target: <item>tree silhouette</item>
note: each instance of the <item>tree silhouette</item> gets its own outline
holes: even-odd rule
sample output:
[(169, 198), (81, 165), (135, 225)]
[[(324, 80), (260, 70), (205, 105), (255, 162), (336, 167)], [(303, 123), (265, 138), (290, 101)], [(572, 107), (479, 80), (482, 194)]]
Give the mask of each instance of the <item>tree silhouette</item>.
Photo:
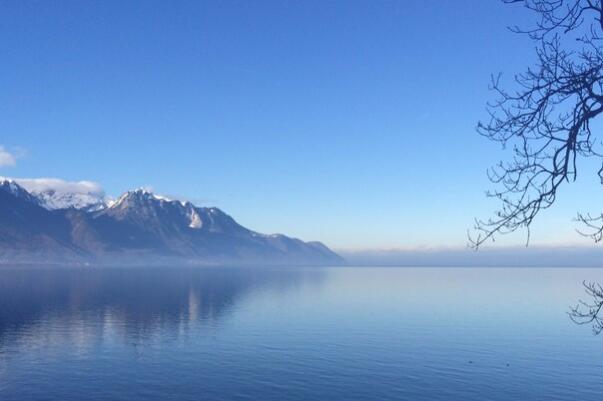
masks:
[[(519, 3), (537, 15), (537, 22), (532, 28), (526, 29), (515, 26), (510, 29), (514, 32), (527, 35), (536, 45), (537, 62), (523, 73), (515, 75), (513, 89), (503, 89), (500, 75), (492, 77), (491, 88), (496, 93), (496, 100), (488, 104), (489, 121), (478, 123), (477, 129), (480, 134), (491, 140), (502, 144), (505, 149), (511, 149), (512, 155), (508, 161), (499, 163), (489, 171), (489, 177), (496, 189), (486, 194), (500, 201), (500, 209), (490, 218), (476, 221), (474, 234), (469, 236), (470, 244), (476, 249), (488, 240), (494, 240), (494, 235), (510, 233), (525, 227), (529, 236), (529, 228), (538, 214), (554, 204), (559, 190), (564, 184), (577, 180), (577, 161), (582, 158), (600, 158), (602, 163), (598, 173), (603, 185), (603, 148), (600, 137), (591, 130), (591, 122), (603, 112), (603, 8), (601, 0), (504, 0), (505, 3)], [(577, 219), (585, 224), (580, 234), (592, 237), (597, 242), (603, 239), (603, 215), (578, 214)]]

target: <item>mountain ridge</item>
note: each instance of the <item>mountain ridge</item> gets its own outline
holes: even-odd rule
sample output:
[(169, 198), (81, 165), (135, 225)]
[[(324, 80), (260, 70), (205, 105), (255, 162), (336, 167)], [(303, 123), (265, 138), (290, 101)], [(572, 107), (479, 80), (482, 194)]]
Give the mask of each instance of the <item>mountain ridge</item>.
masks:
[(102, 207), (78, 207), (74, 205), (58, 208), (26, 190), (14, 181), (5, 179), (0, 181), (0, 264), (24, 263), (103, 264), (155, 264), (178, 263), (206, 265), (246, 264), (255, 265), (336, 265), (344, 263), (343, 259), (322, 243), (314, 241), (306, 242), (279, 234), (262, 234), (241, 226), (230, 216), (217, 207), (198, 207), (190, 202), (168, 199), (143, 189), (128, 191), (112, 202), (108, 202)]

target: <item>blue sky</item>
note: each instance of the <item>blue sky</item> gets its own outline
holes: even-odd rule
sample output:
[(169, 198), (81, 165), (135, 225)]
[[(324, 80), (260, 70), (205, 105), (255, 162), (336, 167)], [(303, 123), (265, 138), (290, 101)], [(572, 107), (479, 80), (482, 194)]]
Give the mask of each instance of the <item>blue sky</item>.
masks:
[[(264, 232), (281, 232), (302, 238), (320, 240), (337, 249), (463, 247), (474, 216), (487, 217), (498, 205), (483, 196), (488, 187), (485, 170), (504, 155), (500, 148), (475, 134), (476, 121), (485, 117), (485, 102), (492, 98), (487, 88), (490, 74), (502, 71), (509, 77), (525, 68), (533, 58), (533, 45), (524, 37), (508, 32), (506, 25), (532, 22), (532, 16), (520, 7), (482, 0), (371, 1), (149, 1), (133, 2), (111, 1), (3, 1), (0, 10), (0, 145), (17, 160), (0, 168), (0, 175), (19, 177), (49, 177), (100, 182), (109, 194), (116, 195), (130, 188), (144, 186), (161, 193), (221, 207), (246, 226)], [(556, 208), (542, 215), (534, 228), (533, 239), (538, 244), (591, 244), (575, 235), (571, 220), (577, 210), (598, 212), (602, 197), (594, 170), (562, 194)], [(505, 238), (503, 244), (523, 244), (523, 235)]]

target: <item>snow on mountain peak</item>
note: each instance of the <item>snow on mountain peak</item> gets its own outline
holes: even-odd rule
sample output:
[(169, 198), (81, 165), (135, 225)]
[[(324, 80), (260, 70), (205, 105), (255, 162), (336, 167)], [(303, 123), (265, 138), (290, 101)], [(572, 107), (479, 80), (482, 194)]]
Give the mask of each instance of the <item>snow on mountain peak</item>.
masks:
[(190, 202), (173, 199), (169, 197), (155, 193), (146, 188), (139, 188), (137, 189), (128, 191), (119, 196), (115, 201), (108, 203), (108, 207), (117, 207), (125, 201), (130, 199), (137, 200), (152, 200), (160, 202), (179, 203), (183, 207), (187, 207), (190, 203)]
[(156, 194), (145, 188), (138, 189), (129, 191), (123, 194), (116, 200), (108, 204), (109, 209), (122, 209), (132, 207), (137, 207), (142, 204), (154, 205), (158, 207), (176, 207), (180, 214), (186, 217), (188, 223), (188, 227), (194, 229), (199, 229), (204, 225), (201, 217), (193, 204), (187, 201), (175, 200), (162, 195)]
[[(18, 197), (25, 198), (49, 210), (76, 209), (91, 212), (107, 209), (122, 209), (132, 207), (136, 208), (146, 204), (151, 205), (155, 204), (159, 207), (175, 207), (186, 220), (188, 227), (192, 229), (201, 229), (204, 224), (200, 211), (191, 202), (178, 200), (156, 194), (145, 188), (140, 188), (126, 192), (116, 199), (112, 199), (106, 196), (100, 185), (89, 181), (71, 182), (49, 178), (25, 179), (0, 177), (0, 189), (7, 191)], [(209, 214), (215, 214), (217, 209), (209, 208)]]
[(30, 196), (36, 199), (39, 205), (49, 210), (66, 209), (72, 208), (92, 211), (102, 209), (106, 207), (107, 199), (104, 192), (99, 184), (88, 181), (70, 182), (59, 179), (51, 178), (35, 178), (31, 179), (11, 178), (0, 178), (0, 185), (6, 185), (11, 186), (13, 194), (19, 188)]
[(0, 184), (3, 188), (8, 189), (11, 193), (15, 193), (18, 189), (19, 187), (17, 183), (12, 179), (4, 177), (0, 177)]
[(6, 191), (19, 198), (23, 198), (33, 203), (40, 204), (39, 200), (20, 185), (13, 179), (4, 177), (0, 177), (0, 189)]
[(71, 208), (81, 210), (94, 211), (101, 210), (107, 207), (105, 197), (98, 194), (90, 193), (78, 193), (60, 192), (53, 190), (44, 190), (46, 191), (34, 192), (34, 194), (40, 201), (41, 205), (50, 210), (67, 209)]
[(128, 191), (122, 194), (116, 201), (111, 203), (108, 207), (118, 207), (126, 202), (131, 201), (147, 200), (162, 201), (172, 201), (164, 196), (157, 195), (145, 188), (139, 188), (134, 190)]

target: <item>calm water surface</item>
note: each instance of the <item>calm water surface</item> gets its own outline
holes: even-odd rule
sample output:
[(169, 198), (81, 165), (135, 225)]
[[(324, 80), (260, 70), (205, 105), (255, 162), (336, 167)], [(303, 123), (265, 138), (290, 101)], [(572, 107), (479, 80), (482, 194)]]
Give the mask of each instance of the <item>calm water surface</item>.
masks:
[(51, 270), (0, 270), (0, 400), (129, 400), (347, 400), (562, 400), (601, 401), (603, 392), (603, 336), (593, 336), (589, 327), (573, 325), (565, 313), (582, 295), (581, 280), (603, 281), (603, 270), (586, 269), (332, 268), (323, 269), (173, 269)]

